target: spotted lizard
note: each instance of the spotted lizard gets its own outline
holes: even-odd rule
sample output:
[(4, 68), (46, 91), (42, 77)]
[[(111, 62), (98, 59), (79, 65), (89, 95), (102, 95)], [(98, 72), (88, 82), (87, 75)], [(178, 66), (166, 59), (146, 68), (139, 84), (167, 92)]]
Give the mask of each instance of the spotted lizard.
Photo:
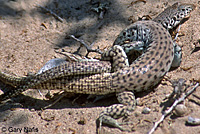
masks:
[[(135, 101), (134, 92), (140, 92), (146, 90), (155, 85), (158, 84), (163, 77), (169, 70), (172, 64), (174, 57), (176, 57), (174, 44), (169, 32), (165, 29), (170, 29), (179, 24), (183, 18), (187, 17), (195, 7), (193, 4), (184, 4), (176, 3), (168, 8), (152, 21), (139, 21), (129, 26), (121, 32), (110, 49), (102, 54), (102, 59), (107, 60), (111, 60), (113, 61), (112, 65), (108, 62), (102, 61), (85, 61), (61, 64), (60, 65), (45, 71), (39, 74), (25, 77), (16, 77), (0, 72), (0, 80), (8, 84), (11, 84), (17, 88), (11, 92), (2, 95), (3, 100), (11, 97), (31, 88), (48, 89), (60, 89), (69, 92), (85, 94), (90, 94), (103, 95), (112, 93), (116, 93), (118, 101), (122, 104), (115, 104), (108, 107), (101, 113), (98, 119), (101, 127), (102, 122), (109, 124), (122, 130), (125, 130), (117, 121), (116, 119), (123, 116), (126, 116), (135, 109)], [(129, 53), (133, 50), (138, 50), (143, 52), (140, 56), (129, 65), (128, 59), (127, 55), (131, 56)], [(111, 72), (111, 65), (115, 70)]]

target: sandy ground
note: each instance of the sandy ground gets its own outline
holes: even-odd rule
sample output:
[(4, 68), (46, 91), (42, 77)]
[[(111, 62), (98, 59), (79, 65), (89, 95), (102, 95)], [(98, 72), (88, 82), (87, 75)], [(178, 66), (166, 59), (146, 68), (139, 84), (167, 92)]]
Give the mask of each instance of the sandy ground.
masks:
[[(35, 73), (49, 60), (56, 57), (63, 57), (55, 52), (56, 49), (63, 49), (69, 52), (76, 52), (80, 45), (79, 43), (67, 37), (72, 34), (90, 44), (94, 43), (93, 49), (99, 47), (102, 51), (111, 45), (121, 30), (130, 24), (129, 17), (136, 20), (144, 15), (149, 15), (153, 18), (166, 8), (174, 3), (174, 1), (156, 0), (149, 0), (145, 3), (140, 1), (130, 6), (132, 0), (108, 0), (109, 7), (103, 19), (98, 19), (99, 15), (91, 10), (91, 8), (97, 6), (97, 1), (87, 0), (0, 0), (0, 69), (19, 76), (23, 76), (31, 72)], [(26, 130), (32, 133), (41, 133), (94, 134), (96, 131), (96, 120), (100, 112), (106, 107), (117, 102), (115, 97), (113, 97), (93, 103), (92, 99), (88, 100), (86, 94), (74, 99), (78, 96), (70, 98), (68, 97), (62, 99), (55, 105), (43, 111), (37, 110), (53, 102), (55, 98), (49, 100), (45, 97), (41, 97), (37, 91), (30, 89), (23, 94), (13, 99), (14, 103), (9, 103), (0, 107), (0, 134), (5, 129), (7, 133), (14, 131), (19, 134), (21, 129), (23, 134)], [(192, 14), (189, 20), (181, 26), (180, 36), (178, 38), (177, 43), (182, 47), (183, 55), (181, 67), (169, 72), (167, 76), (172, 80), (183, 78), (189, 81), (196, 80), (200, 80), (200, 52), (199, 54), (200, 47), (199, 43), (200, 37), (200, 12), (199, 7), (200, 1), (193, 0), (189, 1), (198, 7)], [(119, 120), (119, 122), (126, 121), (133, 123), (123, 126), (132, 129), (131, 133), (140, 134), (146, 133), (151, 129), (153, 125), (161, 116), (161, 111), (172, 103), (168, 100), (164, 100), (165, 96), (173, 91), (173, 89), (169, 82), (163, 81), (155, 90), (147, 95), (136, 94), (141, 102), (133, 114), (124, 120)], [(200, 126), (188, 126), (185, 122), (189, 116), (200, 118), (200, 88), (197, 88), (196, 92), (183, 102), (188, 110), (184, 117), (178, 117), (173, 114), (169, 115), (155, 132), (155, 134), (187, 134), (185, 133), (195, 134), (200, 133)], [(50, 9), (63, 18), (63, 23), (57, 19), (37, 6), (37, 4)], [(103, 126), (102, 133), (110, 134), (113, 133), (127, 133), (114, 128)], [(148, 114), (142, 114), (141, 112), (144, 107), (149, 107), (152, 111)], [(87, 51), (82, 47), (80, 53), (84, 55)], [(89, 57), (100, 57), (94, 53)], [(45, 95), (48, 91), (41, 91)]]

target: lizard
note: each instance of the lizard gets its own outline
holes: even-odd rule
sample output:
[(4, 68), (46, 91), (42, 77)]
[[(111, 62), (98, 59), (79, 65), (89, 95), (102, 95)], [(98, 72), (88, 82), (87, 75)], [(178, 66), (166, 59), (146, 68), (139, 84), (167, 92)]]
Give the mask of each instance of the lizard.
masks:
[[(163, 24), (161, 25), (167, 29), (167, 30), (171, 30), (172, 29), (181, 23), (190, 16), (190, 12), (194, 10), (195, 6), (192, 4), (187, 4), (177, 2), (167, 8), (155, 18), (154, 17), (153, 21)], [(145, 47), (142, 41), (134, 41), (130, 43), (130, 39), (126, 38), (128, 39), (122, 41), (121, 36), (120, 38), (118, 37), (113, 44), (114, 45), (118, 44), (123, 47), (124, 50), (128, 56), (129, 64), (140, 56), (142, 52), (140, 51), (144, 51), (146, 46)], [(15, 87), (23, 83), (20, 82), (24, 82), (26, 78), (24, 77), (20, 77), (12, 76), (3, 72), (0, 72), (0, 78), (3, 82), (13, 86)], [(53, 59), (49, 61), (47, 65), (43, 66), (41, 70), (37, 73), (40, 73), (59, 65), (65, 61), (64, 59)], [(181, 61), (181, 48), (175, 44), (175, 54), (174, 59), (172, 65), (172, 67), (177, 67), (180, 65)], [(109, 73), (111, 69), (110, 64), (105, 62), (101, 62), (102, 67), (106, 67), (101, 69)], [(118, 62), (114, 62), (118, 64), (116, 65), (111, 65), (114, 67), (118, 68), (122, 68), (124, 64), (120, 64), (119, 66)], [(65, 63), (67, 64), (64, 68), (68, 68), (69, 63)], [(73, 72), (76, 71), (75, 66), (74, 67)], [(87, 70), (83, 73), (87, 74)], [(94, 72), (93, 74), (97, 73), (101, 73), (99, 72)], [(91, 66), (95, 65), (92, 62)], [(82, 70), (84, 70), (84, 68), (82, 65)], [(104, 60), (106, 60), (105, 57), (104, 55)], [(90, 70), (88, 73), (91, 74)], [(68, 70), (69, 72), (72, 70)], [(78, 59), (81, 60), (82, 62), (82, 59)], [(87, 49), (90, 47), (86, 46), (88, 47)], [(79, 68), (76, 69), (79, 70)], [(129, 44), (126, 43), (128, 42)], [(111, 59), (106, 59), (109, 60)], [(117, 69), (112, 69), (115, 70)]]
[[(64, 90), (68, 92), (88, 94), (96, 94), (100, 95), (103, 94), (116, 93), (118, 99), (121, 104), (115, 104), (108, 107), (101, 113), (98, 119), (101, 125), (102, 122), (109, 124), (122, 130), (125, 130), (118, 123), (115, 119), (126, 115), (134, 110), (135, 105), (135, 101), (134, 92), (140, 92), (145, 90), (152, 86), (156, 85), (169, 70), (173, 61), (174, 57), (174, 44), (172, 39), (170, 35), (166, 29), (160, 24), (155, 21), (139, 21), (129, 26), (120, 33), (114, 44), (114, 46), (103, 54), (104, 57), (112, 57), (113, 62), (120, 63), (125, 63), (125, 67), (118, 69), (118, 68), (113, 72), (106, 72), (95, 73), (94, 66), (90, 66), (94, 61), (83, 62), (79, 62), (71, 64), (71, 66), (75, 67), (75, 72), (72, 68), (71, 72), (66, 72), (68, 71), (64, 63), (60, 65), (35, 76), (31, 76), (30, 78), (21, 78), (27, 81), (23, 83), (24, 80), (19, 80), (19, 86), (17, 90), (22, 91), (30, 88), (53, 89), (57, 88)], [(145, 43), (142, 46), (145, 46), (142, 55), (137, 58), (130, 66), (128, 63), (126, 53), (120, 43), (123, 44), (128, 41), (130, 42), (137, 41), (141, 41)], [(194, 5), (188, 4), (183, 7), (192, 9), (183, 16), (184, 17), (194, 9)], [(84, 68), (85, 69), (83, 65), (89, 65), (89, 69), (79, 71)], [(120, 59), (119, 55), (123, 55), (122, 58), (124, 60), (117, 60)], [(71, 75), (65, 77), (66, 73)], [(125, 47), (125, 49), (129, 49), (129, 47)], [(5, 81), (8, 77), (4, 77)], [(179, 5), (178, 8), (182, 6), (184, 5)], [(77, 69), (78, 66), (81, 69)], [(100, 60), (98, 63), (101, 64)], [(52, 75), (52, 71), (54, 72)]]

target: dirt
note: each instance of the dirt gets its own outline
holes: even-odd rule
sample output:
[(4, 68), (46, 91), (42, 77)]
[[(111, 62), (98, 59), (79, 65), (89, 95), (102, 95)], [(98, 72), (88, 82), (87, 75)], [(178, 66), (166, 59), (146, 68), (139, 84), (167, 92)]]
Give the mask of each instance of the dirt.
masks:
[[(35, 73), (49, 60), (53, 58), (64, 57), (54, 51), (58, 49), (62, 49), (72, 53), (76, 52), (81, 44), (68, 37), (73, 35), (89, 44), (94, 44), (93, 48), (99, 47), (102, 51), (112, 45), (115, 39), (122, 29), (131, 24), (130, 18), (136, 20), (144, 15), (149, 15), (153, 18), (161, 12), (167, 7), (173, 4), (176, 1), (154, 0), (150, 0), (145, 3), (141, 1), (131, 4), (132, 0), (117, 0), (101, 1), (101, 3), (108, 3), (108, 8), (103, 17), (103, 19), (99, 19), (99, 15), (90, 8), (97, 6), (98, 1), (86, 0), (0, 0), (0, 56), (0, 70), (21, 76), (26, 75), (31, 72)], [(44, 96), (40, 95), (37, 90), (30, 89), (6, 104), (0, 106), (0, 133), (7, 133), (11, 132), (20, 133), (21, 128), (23, 133), (29, 131), (29, 133), (43, 133), (92, 134), (96, 133), (96, 120), (100, 112), (107, 106), (117, 103), (116, 97), (112, 97), (93, 103), (93, 99), (87, 99), (87, 95), (78, 95), (71, 97), (65, 97), (53, 106), (45, 110), (39, 110), (43, 107), (52, 103), (58, 96), (50, 100)], [(182, 48), (183, 55), (182, 62), (180, 67), (169, 72), (167, 75), (170, 80), (175, 80), (181, 78), (185, 79), (189, 83), (194, 80), (200, 81), (200, 55), (199, 51), (200, 46), (199, 42), (200, 38), (200, 12), (199, 7), (200, 1), (192, 0), (190, 2), (197, 6), (196, 10), (192, 13), (190, 19), (181, 26), (180, 33), (177, 42)], [(165, 100), (167, 94), (171, 93), (173, 89), (170, 83), (166, 81), (162, 81), (153, 91), (146, 95), (136, 94), (136, 98), (140, 98), (140, 104), (132, 114), (126, 119), (119, 119), (119, 122), (125, 121), (133, 123), (126, 125), (122, 125), (133, 130), (129, 133), (141, 134), (146, 133), (152, 128), (154, 123), (160, 119), (162, 110), (167, 107), (171, 100)], [(172, 113), (161, 124), (155, 132), (155, 134), (176, 134), (187, 134), (185, 133), (195, 134), (200, 133), (200, 126), (190, 126), (185, 123), (189, 115), (200, 119), (200, 88), (197, 88), (195, 93), (191, 95), (184, 101), (187, 111), (184, 116), (178, 117)], [(121, 133), (125, 134), (130, 132), (123, 132), (116, 128), (103, 126), (101, 132), (106, 134), (117, 133)], [(51, 10), (64, 19), (63, 22), (38, 7), (38, 4)], [(148, 114), (142, 114), (142, 108), (149, 107), (152, 111)], [(84, 55), (86, 51), (82, 46), (79, 53)], [(99, 55), (91, 52), (90, 57), (99, 57)], [(41, 94), (45, 95), (48, 91), (44, 90)], [(59, 91), (51, 91), (51, 94), (57, 93)], [(5, 128), (6, 132), (3, 132)]]

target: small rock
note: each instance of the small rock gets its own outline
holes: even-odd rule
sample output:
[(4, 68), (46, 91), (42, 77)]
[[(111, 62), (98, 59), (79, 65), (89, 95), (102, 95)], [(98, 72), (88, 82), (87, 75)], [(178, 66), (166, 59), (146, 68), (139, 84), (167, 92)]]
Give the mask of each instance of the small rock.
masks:
[(143, 115), (144, 114), (149, 114), (151, 110), (150, 108), (146, 107), (142, 110)]
[(175, 115), (180, 116), (184, 116), (187, 112), (187, 107), (185, 105), (181, 104), (180, 104), (176, 106), (174, 110)]
[(188, 117), (187, 123), (191, 125), (200, 125), (200, 119), (198, 118)]
[(136, 105), (138, 106), (142, 106), (142, 103), (140, 98), (137, 98), (136, 101)]

